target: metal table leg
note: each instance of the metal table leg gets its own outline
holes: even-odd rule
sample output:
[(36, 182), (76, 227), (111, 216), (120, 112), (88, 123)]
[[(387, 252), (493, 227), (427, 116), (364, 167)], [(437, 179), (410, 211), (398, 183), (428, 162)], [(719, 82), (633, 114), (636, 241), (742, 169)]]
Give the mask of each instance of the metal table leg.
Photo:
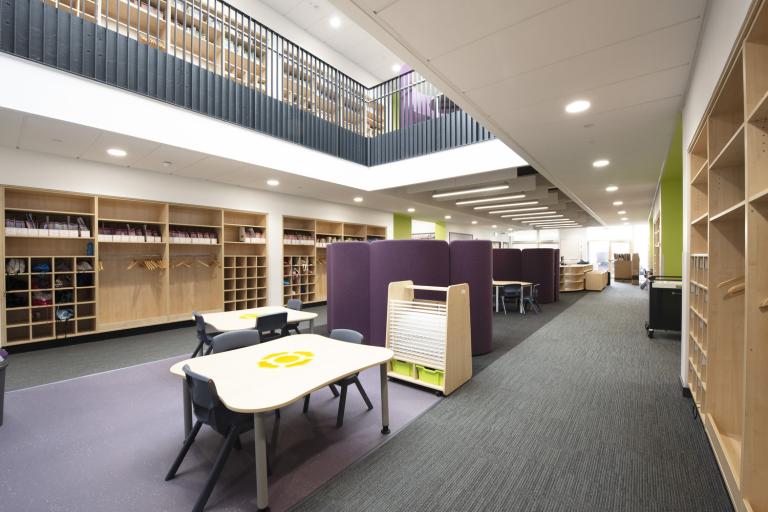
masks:
[(381, 395), (382, 425), (381, 434), (390, 434), (389, 423), (388, 398), (388, 363), (384, 363), (380, 365)]
[(184, 426), (184, 438), (186, 439), (191, 431), (192, 427), (192, 416), (191, 399), (189, 393), (189, 389), (187, 384), (186, 379), (182, 379), (183, 395), (183, 404)]
[(262, 511), (268, 510), (269, 505), (268, 488), (267, 448), (266, 441), (266, 435), (263, 416), (262, 413), (254, 413), (254, 430), (255, 452), (256, 479), (257, 501), (257, 510)]
[(495, 286), (495, 312), (498, 313), (499, 313), (499, 286)]
[(314, 334), (314, 319), (310, 319), (309, 322), (309, 328), (310, 334)]

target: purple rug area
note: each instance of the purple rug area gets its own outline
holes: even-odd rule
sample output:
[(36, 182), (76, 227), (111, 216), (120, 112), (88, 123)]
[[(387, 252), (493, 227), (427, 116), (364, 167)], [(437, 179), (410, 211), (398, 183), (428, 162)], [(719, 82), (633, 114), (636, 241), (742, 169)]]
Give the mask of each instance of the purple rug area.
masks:
[[(180, 380), (167, 371), (180, 357), (16, 391), (6, 394), (4, 426), (0, 427), (0, 510), (19, 512), (66, 511), (189, 511), (193, 507), (224, 439), (204, 425), (174, 480), (165, 483), (164, 477), (184, 441)], [(282, 409), (277, 451), (270, 483), (270, 505), (273, 512), (285, 511), (355, 461), (386, 441), (439, 400), (432, 392), (389, 382), (391, 435), (381, 435), (379, 369), (375, 368), (361, 372), (361, 381), (375, 407), (368, 411), (354, 385), (349, 390), (343, 428), (335, 428), (338, 402), (327, 387), (312, 394), (309, 415), (301, 414), (302, 401)], [(253, 433), (242, 434), (243, 450), (233, 450), (205, 510), (212, 511), (256, 510)], [(269, 436), (274, 422), (268, 421)]]

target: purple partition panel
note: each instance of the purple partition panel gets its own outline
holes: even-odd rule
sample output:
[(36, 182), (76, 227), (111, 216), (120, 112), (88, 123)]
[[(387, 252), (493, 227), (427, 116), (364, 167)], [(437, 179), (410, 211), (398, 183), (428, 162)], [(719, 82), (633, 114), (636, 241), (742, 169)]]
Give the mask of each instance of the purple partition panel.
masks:
[(493, 249), (493, 280), (521, 280), (522, 273), (521, 270), (521, 249)]
[(370, 244), (366, 242), (331, 243), (327, 249), (327, 326), (329, 331), (338, 328), (353, 329), (363, 334), (367, 344), (371, 338), (370, 317)]
[[(370, 243), (370, 307), (371, 331), (370, 344), (381, 346), (385, 346), (388, 286), (390, 282), (407, 280), (411, 280), (418, 285), (445, 286), (449, 285), (449, 250), (447, 242), (434, 240), (385, 240)], [(444, 293), (434, 298), (444, 299)]]
[(554, 289), (555, 301), (559, 301), (560, 295), (560, 250), (555, 248), (554, 269)]
[(492, 346), (492, 246), (490, 241), (480, 240), (455, 241), (450, 244), (450, 284), (469, 283), (470, 293), (471, 341), (473, 355), (479, 355), (491, 352)]
[(539, 284), (539, 289), (538, 302), (542, 304), (550, 303), (555, 301), (554, 268), (555, 249), (541, 248), (543, 249), (524, 249), (522, 252), (522, 280), (530, 282), (535, 284)]

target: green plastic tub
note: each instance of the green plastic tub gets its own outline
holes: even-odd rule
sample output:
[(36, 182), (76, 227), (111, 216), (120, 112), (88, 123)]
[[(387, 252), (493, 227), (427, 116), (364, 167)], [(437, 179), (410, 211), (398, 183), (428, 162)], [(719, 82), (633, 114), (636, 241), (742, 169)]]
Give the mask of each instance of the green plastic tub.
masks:
[(427, 368), (416, 364), (417, 373), (418, 373), (417, 379), (419, 380), (432, 385), (440, 386), (444, 385), (444, 371), (440, 370), (433, 369)]
[(413, 377), (413, 364), (408, 362), (393, 359), (392, 364), (392, 368), (393, 372), (399, 374), (410, 377)]

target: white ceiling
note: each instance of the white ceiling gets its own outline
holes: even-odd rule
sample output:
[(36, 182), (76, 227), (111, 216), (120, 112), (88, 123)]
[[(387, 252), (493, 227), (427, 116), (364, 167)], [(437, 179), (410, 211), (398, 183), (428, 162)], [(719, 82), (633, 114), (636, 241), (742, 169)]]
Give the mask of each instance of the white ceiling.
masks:
[[(438, 0), (332, 0), (337, 7), (427, 77), (562, 190), (607, 224), (619, 223), (618, 209), (627, 209), (630, 222), (646, 222), (686, 89), (707, 0)], [(563, 107), (573, 99), (590, 99), (593, 108), (583, 114), (565, 114)], [(612, 161), (608, 168), (596, 169), (590, 164), (601, 157)], [(617, 192), (607, 193), (604, 188), (610, 184), (620, 186)], [(611, 206), (614, 200), (624, 200), (623, 208)]]
[[(275, 10), (294, 24), (331, 48), (382, 82), (391, 78), (397, 74), (391, 69), (394, 64), (402, 64), (402, 60), (355, 23), (350, 20), (327, 0), (259, 0), (264, 4)], [(338, 29), (330, 26), (329, 19), (334, 16), (341, 18), (341, 25)], [(361, 80), (348, 70), (340, 69), (354, 79)], [(365, 84), (369, 86), (376, 84)]]

